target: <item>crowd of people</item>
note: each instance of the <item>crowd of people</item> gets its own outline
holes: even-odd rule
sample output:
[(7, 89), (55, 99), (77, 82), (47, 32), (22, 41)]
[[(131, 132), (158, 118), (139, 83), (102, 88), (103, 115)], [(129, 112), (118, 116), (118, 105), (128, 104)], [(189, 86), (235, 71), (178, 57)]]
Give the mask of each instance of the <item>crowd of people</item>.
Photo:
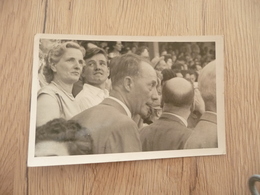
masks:
[(155, 55), (151, 53), (148, 44), (139, 42), (103, 41), (98, 42), (47, 40), (42, 39), (40, 42), (39, 89), (37, 97), (36, 135), (35, 156), (48, 156), (117, 153), (204, 148), (214, 148), (218, 146), (217, 136), (216, 93), (216, 67), (214, 43), (159, 43), (160, 51)]

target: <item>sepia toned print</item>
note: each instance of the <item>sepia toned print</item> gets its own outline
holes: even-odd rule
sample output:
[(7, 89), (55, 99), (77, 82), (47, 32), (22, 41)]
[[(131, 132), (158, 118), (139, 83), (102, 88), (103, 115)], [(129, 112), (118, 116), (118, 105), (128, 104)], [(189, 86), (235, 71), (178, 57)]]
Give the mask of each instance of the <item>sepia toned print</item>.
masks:
[(225, 154), (224, 95), (224, 89), (223, 36), (177, 37), (142, 37), (108, 36), (60, 35), (39, 34), (35, 36), (31, 114), (28, 161), (28, 166), (43, 166), (108, 162), (168, 158)]

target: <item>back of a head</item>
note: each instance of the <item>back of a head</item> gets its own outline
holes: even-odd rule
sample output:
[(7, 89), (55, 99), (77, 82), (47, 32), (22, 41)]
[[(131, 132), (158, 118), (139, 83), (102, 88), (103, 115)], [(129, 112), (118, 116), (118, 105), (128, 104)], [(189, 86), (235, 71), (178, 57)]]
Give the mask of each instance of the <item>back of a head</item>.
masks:
[(163, 75), (162, 84), (168, 80), (173, 78), (176, 77), (177, 77), (175, 71), (171, 69), (165, 69), (161, 71), (162, 75)]
[(49, 141), (53, 141), (67, 144), (67, 148), (69, 152), (70, 155), (74, 155), (91, 154), (92, 152), (92, 139), (90, 135), (88, 133), (87, 129), (83, 127), (77, 122), (72, 120), (68, 120), (68, 121), (62, 118), (58, 118), (52, 120), (41, 126), (36, 128), (36, 144), (40, 142)]
[(113, 58), (110, 63), (110, 75), (112, 86), (113, 87), (114, 87), (120, 84), (121, 82), (126, 76), (137, 77), (139, 76), (139, 66), (142, 61), (144, 61), (150, 63), (143, 58), (142, 57), (135, 54), (127, 53), (129, 54), (124, 54), (124, 55)]
[(198, 81), (198, 86), (202, 97), (205, 103), (205, 107), (206, 111), (212, 111), (216, 112), (216, 61), (212, 61), (203, 68), (200, 73)]
[(180, 107), (185, 107), (189, 108), (192, 105), (194, 97), (194, 93), (193, 86), (191, 82), (183, 78), (175, 77), (165, 82), (162, 89), (162, 100), (164, 104), (169, 104), (173, 106)]

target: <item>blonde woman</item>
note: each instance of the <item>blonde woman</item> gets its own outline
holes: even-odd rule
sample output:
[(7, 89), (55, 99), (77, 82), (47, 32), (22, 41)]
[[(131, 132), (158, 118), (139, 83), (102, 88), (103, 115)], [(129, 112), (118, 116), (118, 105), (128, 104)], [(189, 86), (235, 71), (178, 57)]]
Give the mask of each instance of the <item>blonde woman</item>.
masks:
[(37, 113), (36, 126), (40, 126), (55, 118), (60, 118), (69, 119), (80, 112), (79, 106), (75, 103), (74, 98), (72, 94), (72, 88), (74, 83), (78, 81), (83, 68), (84, 62), (85, 49), (76, 43), (74, 42), (66, 42), (56, 46), (50, 50), (46, 58), (46, 64), (44, 68), (43, 73), (46, 79), (49, 84), (41, 89), (39, 90), (37, 98)]

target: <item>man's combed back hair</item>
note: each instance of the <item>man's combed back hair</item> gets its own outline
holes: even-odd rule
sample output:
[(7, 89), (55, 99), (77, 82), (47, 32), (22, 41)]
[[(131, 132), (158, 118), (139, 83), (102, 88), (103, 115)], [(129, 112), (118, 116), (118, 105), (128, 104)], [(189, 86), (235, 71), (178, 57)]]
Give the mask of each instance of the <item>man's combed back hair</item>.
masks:
[(150, 62), (149, 62), (140, 56), (139, 56), (135, 54), (124, 54), (124, 55), (113, 58), (110, 63), (110, 76), (112, 84), (112, 86), (115, 86), (119, 84), (126, 76), (137, 77), (139, 76), (139, 68), (140, 64), (142, 61), (146, 62), (150, 64)]
[[(180, 89), (177, 90), (175, 89), (180, 87), (177, 85), (178, 84), (169, 86), (169, 83), (166, 83), (169, 81), (166, 81), (162, 88), (162, 99), (163, 103), (166, 103), (171, 104), (177, 107), (190, 106), (192, 105), (194, 98), (194, 92), (192, 82), (185, 80), (190, 83), (190, 90), (186, 90), (186, 92), (185, 92)], [(178, 78), (181, 79), (183, 78)]]

